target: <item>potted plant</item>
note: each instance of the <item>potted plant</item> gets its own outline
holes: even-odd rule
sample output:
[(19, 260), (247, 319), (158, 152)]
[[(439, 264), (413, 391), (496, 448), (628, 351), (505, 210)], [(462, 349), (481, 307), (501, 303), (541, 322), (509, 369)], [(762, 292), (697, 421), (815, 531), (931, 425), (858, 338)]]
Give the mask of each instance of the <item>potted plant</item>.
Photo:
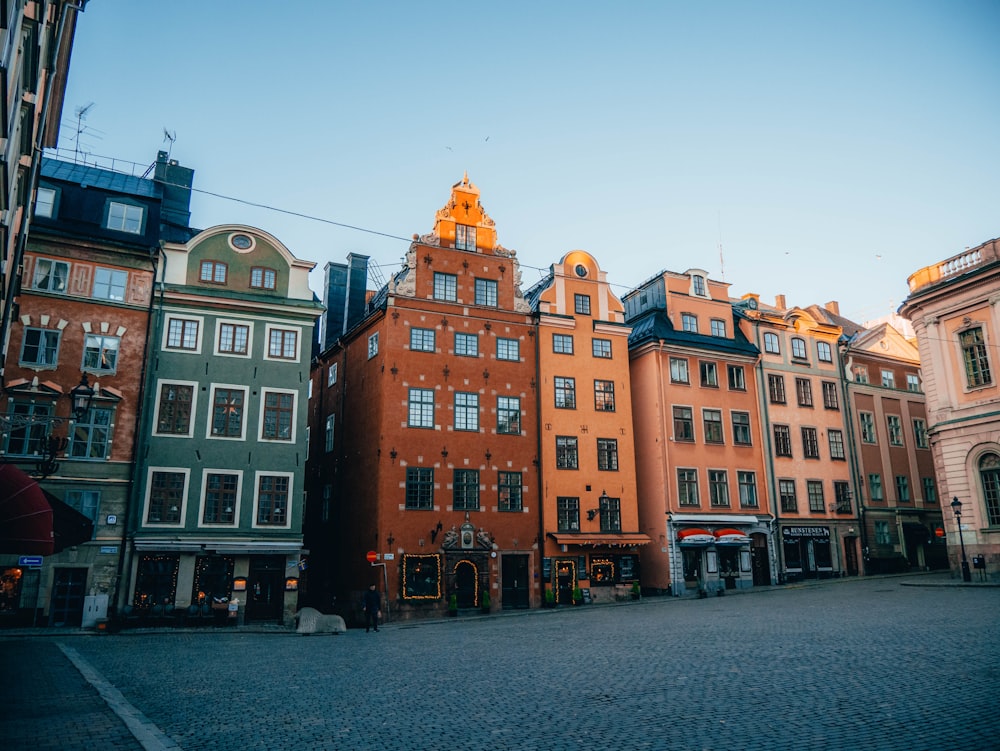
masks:
[(638, 581), (634, 581), (631, 588), (631, 595), (633, 600), (639, 600), (641, 595), (641, 591), (640, 586)]
[(555, 607), (555, 596), (553, 591), (550, 587), (545, 590), (544, 601), (544, 606), (550, 608)]
[(489, 592), (484, 592), (481, 599), (481, 608), (482, 612), (486, 613), (490, 612), (491, 606), (491, 601), (490, 597)]
[(449, 596), (448, 615), (451, 617), (456, 617), (458, 612), (457, 597), (456, 593)]
[(572, 594), (572, 599), (573, 605), (580, 605), (582, 602), (582, 590), (578, 587), (574, 587)]

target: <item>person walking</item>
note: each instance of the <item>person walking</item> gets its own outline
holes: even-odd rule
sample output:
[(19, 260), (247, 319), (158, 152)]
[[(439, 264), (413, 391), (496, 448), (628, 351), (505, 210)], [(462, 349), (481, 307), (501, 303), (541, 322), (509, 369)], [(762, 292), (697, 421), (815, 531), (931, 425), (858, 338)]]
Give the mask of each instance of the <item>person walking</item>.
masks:
[(373, 627), (374, 631), (378, 632), (378, 623), (380, 615), (380, 595), (376, 588), (376, 584), (371, 584), (368, 589), (364, 594), (363, 606), (366, 616), (366, 634)]

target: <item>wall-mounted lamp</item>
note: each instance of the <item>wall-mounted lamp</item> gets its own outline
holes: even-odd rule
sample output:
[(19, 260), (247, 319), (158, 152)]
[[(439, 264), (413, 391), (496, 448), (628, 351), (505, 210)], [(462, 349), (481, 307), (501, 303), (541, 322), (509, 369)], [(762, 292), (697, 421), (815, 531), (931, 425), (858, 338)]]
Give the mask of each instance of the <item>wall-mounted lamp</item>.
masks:
[(299, 579), (295, 577), (290, 577), (285, 579), (285, 591), (297, 591), (299, 586)]
[(246, 591), (247, 587), (247, 577), (236, 577), (233, 581), (233, 591)]
[(489, 449), (487, 448), (485, 452), (485, 458), (488, 463), (492, 459), (492, 455)]
[(95, 390), (89, 385), (87, 373), (83, 373), (79, 384), (70, 391), (70, 395), (72, 402), (72, 409), (75, 419), (79, 421), (89, 412), (95, 392)]

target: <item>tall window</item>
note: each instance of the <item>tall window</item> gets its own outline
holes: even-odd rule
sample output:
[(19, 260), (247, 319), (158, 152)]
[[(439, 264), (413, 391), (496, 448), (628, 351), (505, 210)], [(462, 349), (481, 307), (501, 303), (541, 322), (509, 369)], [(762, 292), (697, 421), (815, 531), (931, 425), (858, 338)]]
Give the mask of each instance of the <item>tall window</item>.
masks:
[(479, 470), (455, 469), (453, 480), (453, 510), (460, 510), (471, 511), (480, 509), (479, 490)]
[(156, 433), (174, 435), (190, 435), (191, 423), (191, 413), (193, 394), (193, 386), (169, 383), (162, 383), (160, 389)]
[(988, 526), (1000, 526), (1000, 456), (994, 453), (988, 453), (981, 458), (978, 465), (980, 481), (982, 485), (987, 520)]
[(115, 301), (124, 301), (128, 275), (126, 271), (97, 267), (94, 272), (94, 279), (92, 297)]
[(327, 374), (327, 386), (333, 386), (337, 382), (338, 374), (338, 363), (333, 363), (328, 367)]
[(425, 510), (433, 508), (433, 491), (434, 487), (433, 468), (413, 467), (406, 468), (405, 508), (413, 510)]
[(240, 355), (244, 356), (248, 354), (249, 336), (249, 325), (245, 324), (225, 323), (219, 323), (217, 347), (220, 354)]
[(598, 469), (604, 471), (618, 471), (618, 444), (616, 439), (597, 438), (598, 465)]
[(275, 269), (260, 267), (252, 267), (250, 275), (250, 287), (254, 289), (276, 290), (276, 279), (277, 273)]
[(467, 225), (456, 224), (456, 232), (455, 249), (464, 250), (472, 251), (476, 250), (476, 227)]
[(556, 376), (554, 379), (555, 399), (555, 407), (565, 409), (576, 409), (575, 388), (575, 378), (561, 377)]
[(793, 479), (780, 479), (778, 485), (780, 504), (782, 512), (791, 513), (797, 513), (797, 502), (795, 482)]
[(217, 284), (226, 284), (228, 268), (225, 263), (209, 260), (201, 261), (200, 274), (200, 281)]
[(95, 523), (95, 534), (96, 530), (100, 503), (101, 492), (97, 490), (66, 490), (64, 499), (67, 504)]
[(615, 411), (615, 401), (614, 382), (609, 380), (594, 380), (595, 410), (600, 411)]
[(960, 344), (962, 349), (968, 387), (972, 388), (987, 385), (992, 383), (988, 352), (982, 328), (979, 327), (962, 332), (959, 336)]
[(600, 520), (600, 526), (601, 532), (616, 532), (621, 531), (620, 499), (602, 496), (599, 502)]
[(869, 379), (868, 370), (866, 365), (856, 365), (854, 368), (854, 378), (855, 382), (865, 384), (869, 383)]
[(275, 329), (269, 330), (269, 357), (290, 360), (294, 360), (297, 356), (297, 338), (298, 332), (293, 330)]
[(714, 388), (718, 387), (717, 363), (709, 361), (701, 361), (699, 365), (701, 385), (704, 387), (709, 387)]
[(773, 354), (780, 354), (780, 344), (778, 334), (767, 332), (769, 333), (764, 333), (763, 339), (765, 352)]
[(240, 438), (243, 433), (243, 424), (245, 393), (244, 389), (216, 388), (213, 397), (213, 412), (211, 433), (212, 437)]
[(900, 503), (908, 503), (911, 501), (910, 494), (908, 477), (905, 475), (897, 475), (895, 479), (897, 498)]
[(714, 507), (728, 507), (730, 504), (728, 480), (728, 473), (724, 470), (709, 470), (708, 475), (710, 498), (710, 505)]
[(907, 390), (913, 392), (919, 392), (921, 391), (919, 375), (912, 373), (906, 374)]
[(553, 352), (560, 354), (568, 354), (572, 355), (574, 351), (573, 340), (573, 335), (553, 334)]
[(497, 359), (505, 361), (519, 361), (519, 342), (517, 339), (503, 338), (498, 337), (496, 341), (497, 347)]
[(774, 439), (774, 451), (776, 456), (792, 457), (792, 450), (790, 432), (789, 426), (785, 425), (774, 425), (773, 429)]
[(727, 365), (728, 375), (729, 390), (746, 391), (745, 375), (743, 366)]
[(834, 485), (836, 508), (836, 513), (844, 514), (852, 512), (850, 488), (848, 482), (844, 481), (834, 481)]
[(755, 472), (750, 471), (737, 471), (741, 507), (753, 508), (758, 506), (758, 500), (756, 478)]
[(876, 443), (876, 435), (874, 418), (874, 414), (869, 412), (859, 412), (859, 419), (861, 434), (861, 438), (862, 442), (872, 444)]
[(334, 450), (335, 438), (335, 413), (327, 416), (325, 423), (324, 444), (324, 449), (327, 454)]
[(582, 315), (591, 315), (591, 300), (589, 295), (579, 294), (574, 294), (575, 309), (575, 313)]
[(432, 329), (418, 328), (412, 328), (410, 334), (410, 350), (415, 351), (435, 352), (435, 331)]
[(433, 297), (436, 300), (451, 301), (457, 301), (457, 275), (435, 272), (433, 283)]
[(454, 429), (465, 431), (478, 431), (479, 427), (479, 394), (471, 392), (456, 392), (454, 404)]
[(881, 475), (876, 473), (871, 473), (868, 475), (869, 493), (870, 499), (873, 501), (884, 501), (884, 496)]
[(750, 416), (748, 412), (733, 411), (731, 415), (734, 445), (751, 445), (752, 441), (751, 437)]
[(802, 338), (796, 337), (791, 338), (792, 354), (792, 358), (803, 360), (807, 359), (807, 351), (805, 342)]
[(824, 492), (822, 481), (814, 480), (807, 480), (807, 492), (810, 512), (817, 512), (821, 513), (825, 511)]
[(9, 404), (9, 416), (18, 418), (23, 424), (13, 426), (6, 434), (7, 438), (5, 452), (10, 455), (25, 456), (43, 453), (48, 432), (48, 423), (52, 413), (52, 406), (48, 404), (31, 403), (11, 400)]
[(480, 306), (497, 307), (498, 303), (498, 285), (495, 280), (479, 279), (475, 279), (475, 304)]
[(678, 501), (680, 506), (696, 506), (699, 504), (697, 482), (697, 469), (677, 469), (678, 487)]
[(901, 420), (898, 415), (887, 415), (887, 423), (890, 445), (899, 446), (903, 446), (903, 436)]
[(290, 441), (292, 437), (292, 431), (294, 416), (294, 394), (270, 391), (266, 391), (264, 395), (263, 408), (263, 415), (262, 440), (277, 440)]
[(692, 278), (692, 288), (695, 295), (702, 297), (707, 297), (707, 292), (704, 277), (695, 274)]
[(671, 381), (677, 383), (689, 383), (688, 360), (679, 358), (670, 358), (669, 363)]
[(803, 446), (804, 457), (808, 458), (819, 459), (819, 454), (817, 429), (813, 427), (802, 427), (801, 431)]
[(683, 313), (681, 317), (682, 319), (682, 330), (691, 333), (698, 333), (697, 317), (691, 314)]
[(726, 337), (726, 322), (720, 319), (711, 319), (710, 324), (711, 335), (715, 337)]
[(144, 209), (141, 207), (112, 201), (109, 205), (107, 228), (114, 230), (135, 234), (141, 234)]
[(612, 344), (610, 340), (594, 338), (592, 341), (592, 353), (594, 358), (611, 359), (612, 357)]
[(505, 511), (518, 512), (522, 510), (522, 478), (520, 472), (498, 472), (498, 511)]
[(107, 459), (111, 430), (112, 410), (108, 408), (92, 407), (83, 417), (74, 423), (71, 439), (70, 452), (71, 457), (81, 459)]
[(578, 438), (569, 436), (556, 436), (556, 467), (559, 469), (578, 469)]
[(474, 334), (455, 333), (455, 354), (459, 356), (478, 357), (478, 336)]
[(845, 460), (845, 450), (843, 434), (841, 430), (830, 429), (828, 432), (828, 440), (831, 459), (840, 460)]
[(521, 433), (521, 421), (520, 398), (516, 397), (511, 397), (497, 396), (497, 433), (517, 435)]
[(65, 293), (69, 271), (69, 263), (43, 258), (37, 258), (32, 285), (33, 289), (57, 293)]
[(673, 437), (675, 441), (694, 441), (693, 418), (693, 411), (691, 407), (678, 406), (674, 406), (672, 410), (673, 412)]
[(25, 328), (19, 364), (27, 366), (56, 366), (58, 362), (58, 354), (61, 335), (60, 331), (56, 329)]
[(883, 545), (888, 545), (892, 543), (889, 525), (888, 521), (874, 521), (875, 540), (876, 544)]
[(408, 406), (408, 427), (434, 428), (434, 391), (430, 389), (410, 388)]
[(208, 473), (206, 479), (204, 508), (202, 521), (206, 524), (232, 524), (235, 518), (235, 510), (238, 499), (239, 475), (230, 473)]
[(832, 410), (839, 410), (839, 405), (837, 389), (837, 385), (835, 382), (827, 381), (823, 381), (821, 385), (822, 389), (824, 408)]
[(798, 406), (813, 407), (813, 402), (811, 386), (811, 381), (807, 378), (795, 378)]
[(913, 421), (913, 425), (915, 444), (917, 448), (925, 449), (929, 448), (929, 443), (928, 438), (926, 421), (922, 419), (916, 418)]
[(715, 409), (703, 409), (703, 416), (704, 439), (706, 443), (724, 443), (724, 438), (722, 416), (721, 410)]
[(937, 503), (937, 495), (935, 482), (935, 478), (931, 477), (922, 477), (923, 493), (923, 498), (925, 503)]
[(146, 523), (158, 523), (175, 524), (180, 521), (180, 512), (183, 505), (186, 475), (182, 472), (164, 471), (153, 471), (150, 478), (149, 499), (147, 509)]
[(894, 373), (892, 370), (887, 370), (883, 369), (881, 372), (881, 378), (882, 386), (886, 388), (895, 388)]
[(830, 343), (821, 341), (817, 343), (817, 356), (819, 361), (826, 362), (832, 362), (832, 349)]
[(261, 526), (287, 526), (288, 521), (290, 479), (287, 475), (259, 475), (256, 523)]
[(773, 374), (768, 374), (768, 388), (770, 401), (773, 403), (782, 404), (786, 403), (785, 393), (784, 376)]
[(176, 318), (169, 318), (168, 325), (166, 348), (170, 349), (197, 350), (198, 346), (199, 322), (195, 320), (182, 319)]
[(579, 531), (580, 516), (579, 507), (579, 497), (557, 497), (557, 517), (558, 531)]
[(379, 333), (375, 332), (368, 337), (368, 360), (374, 357), (378, 354), (379, 348)]
[(54, 206), (56, 199), (56, 191), (50, 188), (38, 187), (36, 193), (36, 197), (34, 215), (38, 217), (51, 218), (54, 213)]

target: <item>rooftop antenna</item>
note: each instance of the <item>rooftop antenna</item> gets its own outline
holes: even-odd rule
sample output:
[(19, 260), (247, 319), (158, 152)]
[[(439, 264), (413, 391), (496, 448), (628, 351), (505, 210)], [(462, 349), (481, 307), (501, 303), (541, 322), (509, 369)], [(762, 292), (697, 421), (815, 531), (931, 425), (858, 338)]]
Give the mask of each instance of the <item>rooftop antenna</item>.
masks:
[(86, 105), (76, 108), (75, 113), (77, 120), (76, 132), (74, 148), (74, 162), (79, 164), (80, 144), (80, 138), (83, 128), (82, 123), (89, 111), (96, 103), (91, 102)]
[(173, 144), (177, 140), (176, 131), (171, 131), (164, 127), (163, 130), (164, 138), (164, 142), (169, 142), (167, 154), (168, 159), (169, 159)]

